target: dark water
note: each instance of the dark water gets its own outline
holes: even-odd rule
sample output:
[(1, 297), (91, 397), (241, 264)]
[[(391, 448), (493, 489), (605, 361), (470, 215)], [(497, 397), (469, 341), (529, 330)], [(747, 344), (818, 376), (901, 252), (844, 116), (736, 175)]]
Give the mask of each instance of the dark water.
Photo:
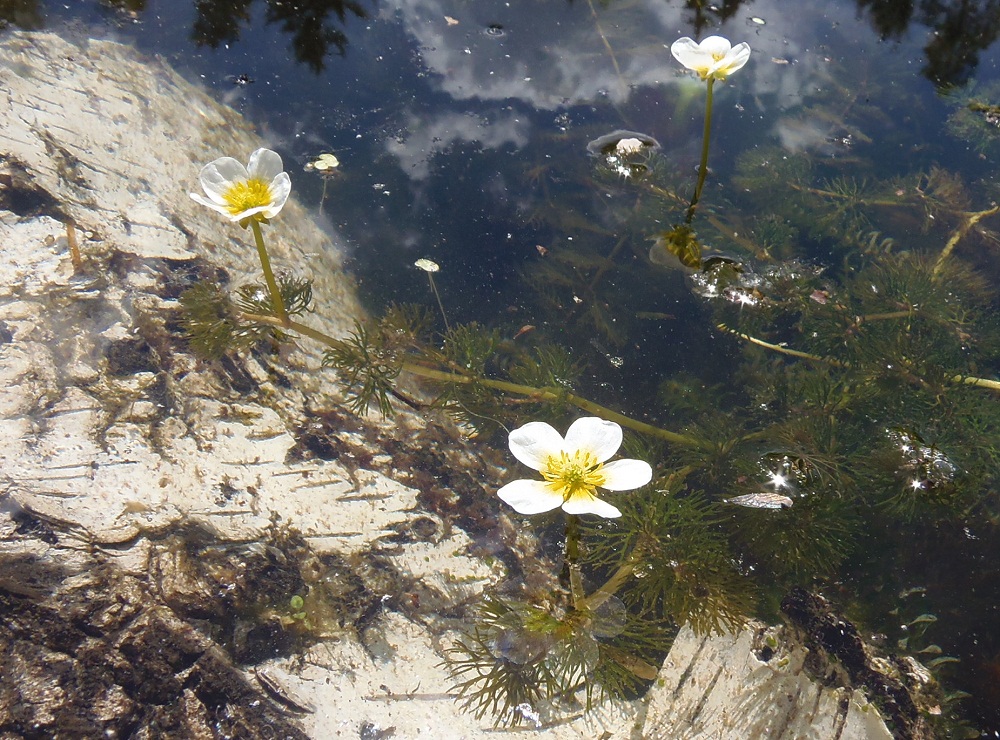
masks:
[[(777, 157), (805, 154), (830, 178), (887, 181), (943, 165), (969, 183), (989, 181), (997, 153), (989, 145), (956, 135), (948, 120), (971, 80), (980, 92), (998, 81), (1000, 10), (994, 3), (866, 2), (729, 2), (697, 12), (695, 2), (535, 2), (398, 0), (387, 2), (150, 1), (0, 2), (0, 17), (15, 27), (68, 29), (71, 34), (117, 37), (164, 58), (246, 114), (285, 159), (296, 194), (342, 243), (363, 300), (376, 312), (391, 300), (435, 305), (425, 275), (412, 266), (419, 257), (439, 263), (436, 284), (451, 323), (476, 320), (499, 328), (509, 337), (530, 326), (592, 358), (583, 385), (604, 402), (642, 417), (656, 377), (688, 373), (707, 385), (728, 380), (727, 355), (682, 274), (648, 266), (649, 236), (671, 224), (641, 210), (631, 183), (596, 169), (586, 144), (618, 128), (641, 132), (661, 143), (660, 166), (686, 195), (694, 181), (701, 143), (704, 85), (684, 74), (667, 49), (677, 37), (722, 34), (753, 49), (749, 65), (716, 89), (710, 174), (704, 202), (740, 204), (738, 161), (750, 151)], [(948, 580), (938, 569), (965, 572), (964, 591), (941, 596), (938, 605), (951, 601), (950, 616), (942, 612), (935, 639), (964, 661), (949, 677), (952, 687), (971, 691), (970, 717), (984, 731), (999, 727), (996, 551), (990, 539), (972, 533), (961, 550), (920, 542), (930, 566), (912, 575), (915, 585)], [(604, 277), (608, 301), (627, 308), (630, 320), (585, 332), (580, 316), (601, 299), (561, 283), (542, 299), (547, 266), (560, 255), (608, 254), (620, 239), (627, 270)], [(836, 272), (845, 260), (834, 237), (824, 236), (802, 245), (796, 256)], [(305, 166), (323, 152), (334, 152), (342, 164), (329, 179)], [(901, 220), (891, 234), (897, 243), (927, 239), (920, 229)], [(987, 280), (997, 280), (995, 255), (976, 264)], [(756, 216), (748, 200), (732, 218), (747, 225)], [(194, 165), (179, 186), (192, 190), (198, 170)], [(984, 390), (983, 403), (1000, 402)]]

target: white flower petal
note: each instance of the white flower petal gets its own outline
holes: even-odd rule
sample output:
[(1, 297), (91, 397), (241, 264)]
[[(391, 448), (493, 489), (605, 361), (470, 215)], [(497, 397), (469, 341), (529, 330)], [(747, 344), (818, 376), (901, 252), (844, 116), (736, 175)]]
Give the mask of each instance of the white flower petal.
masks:
[(189, 193), (190, 197), (197, 202), (210, 208), (228, 217), (230, 215), (227, 207), (216, 202), (200, 194), (194, 193)]
[(286, 172), (281, 172), (271, 180), (269, 188), (272, 196), (272, 201), (270, 205), (264, 212), (264, 216), (269, 219), (274, 218), (281, 210), (285, 204), (289, 196), (291, 188), (290, 176)]
[(566, 513), (575, 515), (592, 514), (607, 518), (617, 518), (621, 516), (620, 510), (604, 501), (590, 494), (580, 493), (562, 503), (562, 508)]
[(535, 470), (541, 470), (546, 467), (548, 458), (554, 456), (558, 457), (564, 446), (563, 437), (550, 425), (543, 422), (530, 422), (512, 431), (509, 436), (509, 448), (516, 459)]
[(280, 155), (273, 151), (265, 148), (261, 148), (254, 151), (250, 157), (247, 170), (250, 177), (269, 182), (282, 173), (283, 169), (282, 161)]
[(223, 196), (231, 187), (234, 182), (245, 181), (248, 177), (247, 171), (243, 164), (231, 157), (222, 157), (204, 166), (199, 176), (200, 182), (208, 197), (220, 205), (225, 203)]
[(531, 515), (551, 511), (559, 507), (563, 502), (562, 496), (551, 489), (548, 485), (541, 481), (521, 479), (507, 484), (498, 490), (498, 496), (520, 514)]
[(635, 154), (640, 152), (643, 150), (644, 146), (643, 142), (637, 138), (632, 137), (620, 139), (615, 146), (615, 151), (622, 154)]
[(726, 57), (732, 48), (731, 42), (727, 39), (720, 36), (714, 35), (704, 38), (698, 45), (701, 52), (709, 54), (713, 57)]
[(600, 487), (613, 491), (620, 491), (636, 489), (649, 483), (652, 478), (652, 469), (650, 465), (643, 461), (632, 459), (621, 459), (609, 463), (601, 469), (605, 477), (605, 483)]
[(570, 454), (578, 450), (591, 453), (597, 458), (597, 462), (603, 462), (613, 456), (617, 451), (622, 443), (623, 435), (621, 427), (617, 423), (594, 417), (583, 417), (573, 422), (566, 434), (565, 449)]
[(237, 222), (241, 222), (245, 219), (255, 216), (257, 214), (263, 214), (264, 218), (269, 218), (267, 213), (270, 209), (270, 205), (264, 205), (251, 208), (235, 214), (230, 214), (227, 210), (226, 214), (230, 221)]
[(747, 62), (751, 53), (751, 49), (748, 43), (742, 42), (732, 49), (728, 56), (730, 60), (729, 67), (729, 73), (736, 71), (743, 67)]
[(689, 37), (683, 37), (675, 41), (671, 46), (671, 53), (681, 64), (690, 69), (697, 69), (700, 63), (704, 61), (706, 55), (704, 55), (696, 42)]

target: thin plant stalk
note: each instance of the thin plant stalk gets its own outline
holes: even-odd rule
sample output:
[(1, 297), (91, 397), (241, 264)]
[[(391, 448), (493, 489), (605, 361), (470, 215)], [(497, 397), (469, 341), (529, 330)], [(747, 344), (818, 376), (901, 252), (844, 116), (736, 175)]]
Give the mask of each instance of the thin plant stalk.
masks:
[(579, 517), (576, 515), (566, 514), (566, 523), (565, 561), (568, 571), (573, 608), (579, 609), (584, 606), (586, 599), (579, 561), (580, 549)]
[(713, 104), (714, 78), (710, 76), (707, 81), (707, 93), (701, 157), (698, 178), (694, 194), (686, 214), (685, 223), (691, 224), (696, 208), (701, 196), (707, 173), (707, 166), (710, 141), (712, 109)]
[[(562, 390), (535, 387), (492, 378), (475, 376), (431, 367), (412, 361), (403, 361), (401, 370), (428, 379), (465, 385), (478, 384), (488, 388), (541, 401), (561, 401), (635, 431), (685, 446), (709, 448), (709, 444), (693, 437), (673, 432), (627, 416), (582, 397)], [(340, 340), (300, 322), (291, 319), (287, 327), (274, 317), (258, 314), (244, 313), (240, 315), (243, 320), (270, 326), (289, 329), (330, 347), (335, 347), (341, 344)]]
[(291, 328), (291, 323), (287, 313), (275, 278), (273, 273), (260, 226), (258, 220), (250, 219), (250, 226), (253, 232), (256, 245), (264, 277), (271, 297), (271, 301), (277, 317), (280, 321), (283, 328)]
[(450, 327), (445, 312), (441, 298), (435, 284), (432, 273), (429, 270), (427, 273), (431, 289), (437, 301), (446, 330), (450, 331)]

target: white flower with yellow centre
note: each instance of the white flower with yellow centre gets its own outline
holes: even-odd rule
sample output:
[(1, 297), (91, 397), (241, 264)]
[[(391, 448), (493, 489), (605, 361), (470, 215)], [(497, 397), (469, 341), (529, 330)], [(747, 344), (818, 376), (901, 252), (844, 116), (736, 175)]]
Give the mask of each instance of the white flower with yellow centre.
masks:
[(531, 422), (509, 433), (509, 446), (512, 453), (522, 463), (541, 473), (543, 481), (522, 479), (507, 484), (498, 491), (499, 497), (521, 514), (531, 515), (550, 511), (560, 507), (570, 515), (595, 514), (609, 519), (621, 516), (620, 510), (595, 496), (596, 489), (601, 488), (611, 491), (624, 491), (638, 488), (650, 482), (653, 472), (649, 463), (631, 459), (624, 459), (605, 464), (619, 449), (623, 437), (621, 428), (618, 424), (595, 417), (583, 417), (571, 424), (564, 439), (549, 423)]
[(743, 67), (748, 61), (751, 51), (746, 41), (733, 47), (730, 41), (720, 36), (710, 36), (698, 43), (688, 37), (684, 37), (674, 42), (671, 47), (671, 53), (685, 68), (696, 71), (702, 80), (712, 79), (721, 80)]
[(236, 159), (229, 157), (219, 158), (203, 167), (199, 177), (201, 185), (207, 197), (194, 193), (189, 194), (192, 199), (222, 214), (230, 220), (246, 226), (250, 220), (266, 221), (276, 216), (283, 207), (290, 193), (291, 186), (289, 175), (283, 171), (281, 158), (276, 152), (262, 148), (253, 152), (246, 167)]

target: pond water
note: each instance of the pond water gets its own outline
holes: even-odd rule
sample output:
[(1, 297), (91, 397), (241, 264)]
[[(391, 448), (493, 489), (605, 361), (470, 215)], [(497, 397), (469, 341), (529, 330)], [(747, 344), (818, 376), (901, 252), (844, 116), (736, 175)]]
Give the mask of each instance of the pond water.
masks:
[[(775, 620), (782, 594), (795, 584), (820, 589), (887, 650), (908, 650), (930, 664), (947, 691), (971, 695), (943, 711), (952, 725), (1000, 734), (1000, 579), (997, 574), (1000, 396), (994, 388), (955, 381), (955, 376), (995, 379), (1000, 369), (996, 321), (1000, 218), (988, 212), (1000, 196), (993, 177), (1000, 150), (1000, 11), (991, 3), (725, 1), (716, 6), (660, 0), (525, 2), (442, 0), (264, 0), (0, 2), (0, 17), (12, 26), (116, 38), (163, 58), (246, 115), (284, 159), (297, 197), (340, 242), (363, 303), (377, 316), (393, 301), (427, 307), (436, 332), (473, 321), (497, 331), (498, 356), (485, 365), (498, 378), (538, 348), (556, 347), (570, 359), (574, 392), (645, 423), (720, 443), (705, 454), (632, 444), (661, 461), (658, 476), (690, 466), (690, 487), (718, 507), (708, 520), (740, 573), (758, 582), (755, 613)], [(749, 64), (715, 86), (706, 186), (689, 222), (695, 235), (696, 264), (679, 270), (668, 233), (682, 223), (699, 173), (707, 87), (670, 55), (673, 40), (711, 34), (751, 45)], [(765, 483), (795, 503), (780, 511), (725, 506), (724, 498), (759, 493)], [(462, 397), (460, 411), (511, 425), (532, 420), (531, 415)], [(732, 428), (760, 438), (740, 453), (721, 449)], [(325, 173), (313, 165), (323, 153), (334, 153), (340, 165)], [(440, 265), (432, 280), (413, 264), (422, 257)], [(615, 142), (638, 136), (642, 147), (616, 154)], [(502, 448), (505, 436), (485, 424), (483, 435)], [(198, 163), (178, 180), (195, 189)]]

